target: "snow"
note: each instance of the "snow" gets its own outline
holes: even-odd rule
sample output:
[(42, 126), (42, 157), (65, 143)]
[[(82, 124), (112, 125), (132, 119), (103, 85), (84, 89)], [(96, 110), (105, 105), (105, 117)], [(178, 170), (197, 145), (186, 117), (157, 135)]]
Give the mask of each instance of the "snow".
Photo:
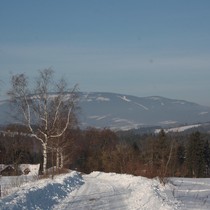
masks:
[(106, 101), (110, 101), (110, 99), (109, 98), (100, 96), (101, 97), (97, 97), (96, 100), (99, 101), (103, 101), (101, 102)]
[[(165, 133), (174, 132), (182, 132), (192, 128), (200, 127), (202, 125), (200, 124), (196, 124), (194, 125), (190, 125), (178, 127), (174, 128), (164, 129)], [(159, 133), (161, 130), (162, 129), (157, 129), (156, 128), (155, 133)]]
[(102, 120), (108, 117), (110, 115), (106, 115), (100, 116), (95, 115), (87, 117), (90, 119), (94, 119), (98, 121), (101, 120)]
[(125, 96), (118, 96), (118, 97), (127, 102), (131, 102), (132, 101)]
[(20, 164), (20, 166), (19, 166), (21, 170), (22, 171), (23, 171), (27, 168), (28, 168), (30, 172), (27, 174), (30, 176), (38, 176), (40, 167), (40, 164)]
[(210, 112), (200, 112), (199, 115), (205, 115), (209, 113)]
[(6, 100), (0, 100), (0, 105), (4, 105), (2, 104), (6, 103)]
[(127, 119), (117, 118), (113, 118), (112, 120), (114, 123), (114, 125), (111, 125), (111, 129), (114, 130), (120, 130), (118, 129), (125, 131), (132, 129), (136, 129), (143, 125), (144, 124), (137, 123), (133, 121)]
[(163, 121), (159, 123), (166, 125), (173, 124), (177, 123), (177, 121), (169, 120), (165, 120), (167, 121)]
[(148, 111), (150, 109), (145, 106), (141, 104), (135, 102), (135, 104), (139, 106)]
[(166, 192), (169, 194), (171, 192), (173, 197), (181, 202), (182, 210), (189, 210), (187, 209), (194, 210), (209, 210), (210, 208), (210, 179), (208, 178), (170, 178), (170, 182), (167, 186)]
[(90, 98), (85, 101), (89, 102), (92, 102), (93, 100)]
[(47, 209), (62, 210), (76, 210), (74, 209), (87, 210), (99, 209), (108, 210), (112, 209), (131, 210), (183, 210), (189, 210), (194, 209), (205, 210), (210, 209), (210, 179), (176, 178), (169, 178), (169, 182), (164, 186), (156, 179), (150, 179), (142, 177), (123, 174), (97, 172), (93, 172), (88, 175), (82, 175), (74, 170), (68, 174), (56, 176), (54, 179), (43, 179), (27, 183), (18, 188), (15, 188), (13, 193), (0, 199), (0, 210), (13, 209), (17, 210), (28, 209), (32, 210), (37, 209), (49, 210)]
[(151, 98), (149, 99), (156, 101), (157, 100), (161, 100), (161, 98), (159, 97), (153, 96), (148, 98)]
[(5, 196), (12, 192), (17, 188), (21, 186), (22, 184), (34, 181), (38, 179), (38, 176), (34, 175), (22, 175), (20, 176), (0, 176), (0, 186), (1, 196)]
[[(124, 101), (128, 102), (132, 102), (132, 101), (125, 96), (117, 96)], [(142, 107), (143, 109), (148, 111), (149, 109), (149, 108), (139, 103), (135, 102), (132, 103), (136, 104), (138, 106)]]
[(184, 105), (187, 103), (183, 101), (175, 101), (171, 103), (175, 104), (179, 104)]
[(28, 209), (41, 209), (45, 210), (52, 209), (53, 206), (63, 200), (69, 193), (78, 188), (83, 184), (83, 180), (77, 172), (73, 172), (67, 175), (57, 176), (54, 180), (50, 179), (44, 179), (31, 183), (30, 182), (23, 185), (22, 187), (16, 188), (16, 191), (0, 200), (0, 210), (13, 209), (17, 210)]
[(117, 123), (121, 122), (120, 123), (122, 122), (131, 123), (132, 123), (132, 122), (126, 119), (117, 118), (113, 118), (113, 121)]

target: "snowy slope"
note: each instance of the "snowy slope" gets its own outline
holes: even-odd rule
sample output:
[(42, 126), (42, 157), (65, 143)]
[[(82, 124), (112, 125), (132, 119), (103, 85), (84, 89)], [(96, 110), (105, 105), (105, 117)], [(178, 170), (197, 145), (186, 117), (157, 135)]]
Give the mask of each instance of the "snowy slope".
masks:
[[(167, 133), (173, 132), (176, 133), (183, 132), (190, 129), (195, 128), (197, 128), (201, 126), (201, 124), (194, 124), (196, 125), (191, 125), (183, 126), (172, 128), (164, 129), (164, 132)], [(158, 134), (161, 130), (162, 129), (155, 129), (155, 133)]]
[(92, 172), (91, 174), (82, 176), (78, 173), (74, 171), (65, 175), (58, 175), (54, 180), (50, 179), (45, 179), (34, 182), (28, 183), (17, 189), (14, 189), (13, 193), (1, 199), (0, 200), (0, 210), (6, 210), (10, 209), (19, 210), (42, 210), (56, 209), (63, 210), (102, 210), (100, 209), (107, 210), (113, 209), (119, 210), (174, 210), (178, 209), (183, 210), (205, 210), (210, 209), (210, 179), (176, 178), (170, 178), (169, 183), (164, 186), (159, 183), (156, 179), (148, 179), (146, 178), (123, 174), (96, 172)]
[(137, 97), (133, 96), (114, 93), (100, 93), (95, 92), (91, 93), (81, 93), (80, 97), (80, 101), (79, 105), (81, 106), (82, 113), (80, 122), (83, 126), (106, 127), (114, 129), (128, 130), (129, 129), (136, 129), (141, 127), (154, 126), (164, 126), (162, 127), (172, 126), (174, 127), (181, 124), (195, 124), (202, 123), (210, 121), (210, 107), (203, 106), (193, 103), (182, 100), (171, 99), (160, 97)]
[[(81, 127), (94, 127), (126, 130), (135, 129), (142, 127), (153, 126), (174, 127), (181, 124), (195, 124), (207, 122), (210, 122), (210, 108), (182, 100), (170, 99), (158, 96), (148, 97), (139, 97), (114, 93), (110, 93), (94, 92), (90, 93), (80, 92), (78, 104), (82, 110), (79, 114), (79, 120)], [(0, 104), (0, 125), (14, 121), (10, 116), (11, 111), (9, 108), (8, 101), (2, 101)], [(56, 96), (53, 93), (51, 97)]]
[(171, 178), (170, 181), (165, 190), (168, 195), (171, 194), (173, 198), (178, 199), (181, 203), (181, 209), (184, 210), (209, 210), (210, 208), (210, 179), (208, 178)]

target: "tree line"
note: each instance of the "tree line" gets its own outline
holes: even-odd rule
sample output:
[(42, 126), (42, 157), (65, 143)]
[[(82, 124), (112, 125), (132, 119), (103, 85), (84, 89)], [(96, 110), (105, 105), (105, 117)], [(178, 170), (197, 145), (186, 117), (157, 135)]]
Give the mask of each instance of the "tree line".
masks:
[(198, 132), (195, 132), (189, 135), (172, 135), (166, 134), (163, 130), (157, 135), (152, 134), (142, 135), (135, 135), (131, 133), (127, 136), (119, 135), (116, 133), (107, 129), (99, 130), (93, 128), (82, 132), (83, 143), (86, 143), (80, 149), (80, 159), (79, 157), (80, 163), (77, 167), (81, 170), (87, 173), (96, 170), (108, 172), (125, 173), (144, 176), (153, 178), (157, 176), (161, 178), (174, 176), (189, 177), (210, 177), (210, 156), (209, 135)]
[[(157, 176), (161, 178), (174, 176), (189, 177), (210, 177), (210, 154), (209, 135), (198, 132), (194, 132), (189, 135), (174, 135), (166, 134), (163, 130), (157, 135), (152, 134), (142, 135), (128, 134), (117, 133), (108, 129), (102, 129), (90, 128), (83, 130), (78, 129), (69, 129), (65, 137), (66, 141), (63, 150), (63, 166), (59, 165), (59, 161), (56, 155), (56, 150), (51, 149), (47, 150), (48, 156), (47, 168), (54, 166), (68, 168), (81, 171), (85, 173), (89, 173), (93, 171), (99, 171), (131, 174), (144, 176), (152, 178)], [(13, 136), (4, 134), (0, 134), (0, 159), (2, 163), (7, 164), (36, 163), (43, 162), (42, 147), (40, 143), (32, 136), (22, 136), (20, 131)]]

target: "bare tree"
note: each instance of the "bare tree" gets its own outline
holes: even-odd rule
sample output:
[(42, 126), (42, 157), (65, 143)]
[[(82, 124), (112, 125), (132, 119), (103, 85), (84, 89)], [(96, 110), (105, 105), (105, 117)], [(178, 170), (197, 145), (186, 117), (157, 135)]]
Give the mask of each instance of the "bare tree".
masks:
[(77, 89), (77, 85), (75, 85), (73, 89), (69, 90), (66, 83), (64, 79), (62, 79), (57, 83), (53, 81), (53, 70), (49, 69), (44, 69), (43, 71), (39, 71), (39, 77), (37, 78), (35, 88), (31, 87), (25, 74), (19, 74), (12, 76), (11, 81), (11, 89), (8, 93), (11, 100), (17, 109), (17, 115), (19, 119), (28, 129), (31, 135), (41, 142), (43, 150), (43, 173), (47, 172), (46, 171), (47, 165), (47, 155), (48, 147), (49, 143), (64, 135), (67, 129), (70, 125), (72, 116), (76, 117), (75, 116), (75, 110), (77, 107), (77, 96), (78, 98)]
[[(70, 121), (70, 123), (66, 131), (63, 135), (56, 138), (52, 141), (51, 141), (49, 145), (52, 149), (52, 153), (55, 153), (56, 163), (56, 170), (57, 170), (64, 167), (64, 160), (66, 155), (66, 151), (70, 146), (72, 149), (72, 138), (74, 138), (71, 133), (72, 129), (73, 129), (77, 128), (77, 124), (78, 124), (76, 116), (73, 112)], [(59, 122), (56, 127), (59, 130), (63, 128), (65, 121), (65, 116), (61, 116)], [(66, 110), (65, 112), (62, 113), (66, 113)], [(68, 153), (69, 155), (69, 150)], [(67, 140), (68, 138), (68, 142)]]

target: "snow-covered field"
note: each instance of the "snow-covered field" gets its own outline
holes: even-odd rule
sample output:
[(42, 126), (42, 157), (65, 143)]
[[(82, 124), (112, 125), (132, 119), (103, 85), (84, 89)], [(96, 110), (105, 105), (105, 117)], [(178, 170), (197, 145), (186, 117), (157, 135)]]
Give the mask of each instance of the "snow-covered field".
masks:
[(209, 210), (210, 208), (210, 178), (171, 178), (170, 181), (166, 187), (166, 194), (168, 194), (168, 196), (171, 192), (174, 199), (175, 198), (180, 201), (181, 201), (183, 210)]
[[(164, 130), (165, 133), (174, 132), (179, 132), (177, 133), (185, 131), (189, 129), (196, 128), (201, 126), (201, 124), (196, 124), (194, 125), (190, 125), (177, 127), (173, 128), (165, 129)], [(160, 129), (156, 129), (155, 132), (156, 134), (160, 132), (162, 130)]]
[(89, 210), (100, 209), (107, 210), (113, 209), (128, 210), (154, 210), (197, 209), (199, 210), (210, 209), (210, 179), (194, 179), (172, 178), (166, 186), (161, 185), (157, 179), (149, 179), (142, 177), (137, 177), (130, 175), (123, 175), (112, 173), (92, 172), (91, 174), (82, 176), (77, 172), (73, 171), (73, 172), (63, 175), (56, 176), (54, 179), (44, 179), (25, 184), (19, 188), (15, 189), (11, 194), (0, 199), (0, 209), (4, 210), (9, 209), (13, 209), (17, 210), (21, 209), (41, 209), (45, 210), (50, 209), (83, 210), (81, 209)]

